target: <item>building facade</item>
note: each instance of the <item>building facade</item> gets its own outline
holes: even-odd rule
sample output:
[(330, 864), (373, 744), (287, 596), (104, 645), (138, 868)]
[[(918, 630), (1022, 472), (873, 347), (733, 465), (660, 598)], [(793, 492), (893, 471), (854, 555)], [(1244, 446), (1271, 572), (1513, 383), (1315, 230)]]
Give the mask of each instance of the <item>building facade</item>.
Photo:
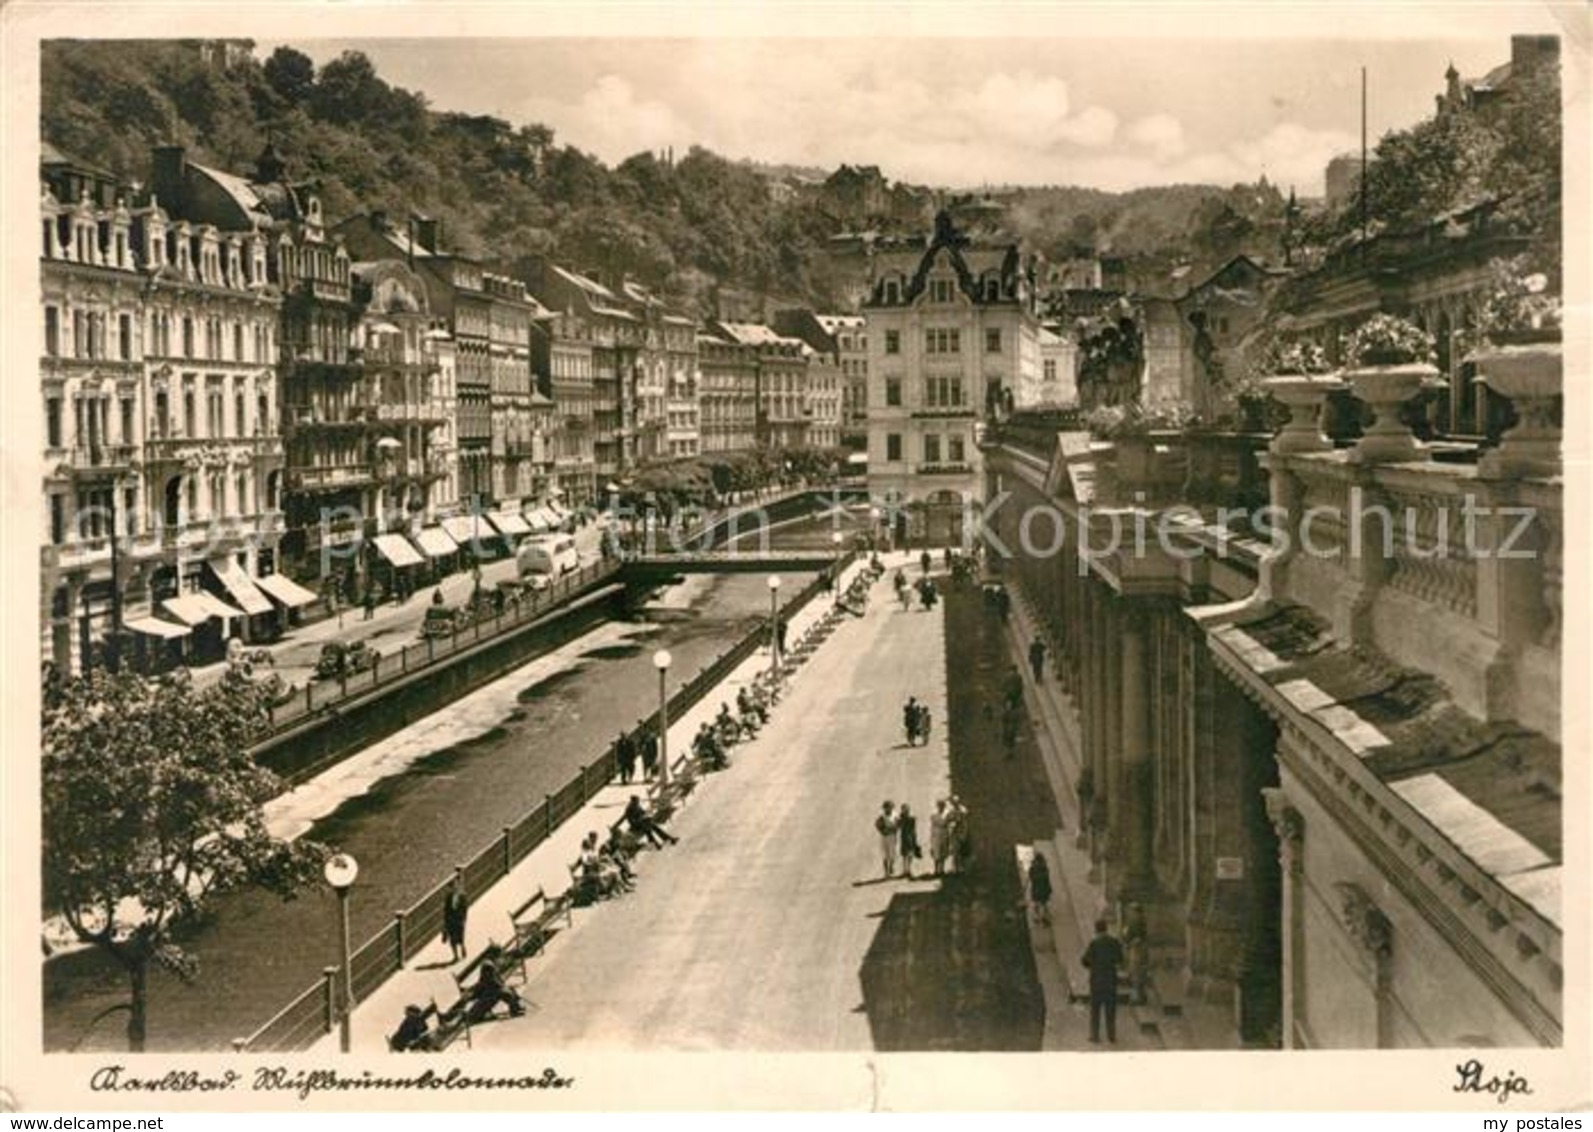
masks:
[[(1105, 445), (1043, 424), (1028, 429), (1019, 416), (989, 437), (987, 491), (1006, 500), (991, 515), (989, 557), (1056, 656), (1066, 707), (1058, 806), (1081, 806), (1084, 841), (1111, 907), (1150, 908), (1153, 949), (1180, 977), (1160, 980), (1163, 1006), (1190, 1000), (1231, 1003), (1239, 1042), (1248, 1046), (1337, 1049), (1556, 1046), (1563, 1040), (1559, 669), (1563, 528), (1559, 479), (1494, 463), (1433, 463), (1424, 449), (1399, 464), (1331, 444), (1308, 428), (1279, 435), (1256, 464), (1257, 437), (1207, 434)], [(1253, 508), (1258, 498), (1275, 508), (1277, 540), (1216, 523), (1216, 507)], [(1469, 539), (1453, 537), (1468, 510), (1494, 517), (1507, 498), (1529, 521), (1476, 521)], [(1032, 534), (1061, 527), (1070, 535), (1062, 546)], [(1503, 556), (1504, 538), (1519, 539), (1532, 553)], [(1125, 531), (1161, 532), (1137, 541)]]
[(1031, 267), (1017, 245), (973, 245), (942, 213), (927, 249), (880, 253), (875, 288), (864, 308), (869, 355), (868, 458), (870, 494), (895, 502), (895, 536), (940, 542), (961, 540), (963, 508), (983, 497), (983, 476), (974, 427), (987, 410), (1006, 404), (1012, 392), (1040, 373), (1039, 322)]
[(759, 371), (756, 347), (748, 345), (731, 336), (719, 333), (711, 326), (697, 336), (699, 371), (699, 427), (701, 451), (707, 453), (752, 450), (758, 443), (758, 411)]
[(586, 506), (598, 501), (594, 447), (594, 365), (590, 329), (581, 317), (573, 312), (548, 312), (539, 317), (533, 329), (533, 366), (538, 376), (538, 387), (553, 403), (552, 441), (555, 485), (569, 506)]

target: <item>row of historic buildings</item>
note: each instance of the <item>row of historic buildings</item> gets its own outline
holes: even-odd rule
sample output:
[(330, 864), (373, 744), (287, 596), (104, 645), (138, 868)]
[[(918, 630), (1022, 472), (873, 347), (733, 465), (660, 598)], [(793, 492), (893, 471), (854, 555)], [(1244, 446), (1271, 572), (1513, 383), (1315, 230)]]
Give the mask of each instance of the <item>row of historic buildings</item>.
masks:
[(154, 150), (148, 184), (138, 188), (45, 146), (41, 172), (42, 397), (45, 463), (41, 606), (45, 657), (72, 671), (120, 631), (117, 648), (206, 658), (231, 638), (265, 636), (335, 582), (346, 599), (418, 558), (449, 553), (446, 522), (475, 511), (499, 517), (508, 534), (527, 534), (538, 510), (599, 505), (638, 466), (717, 450), (838, 446), (861, 347), (848, 320), (787, 311), (792, 334), (753, 322), (699, 321), (627, 278), (612, 286), (546, 261), (511, 270), (448, 250), (436, 221), (369, 212), (330, 223), (313, 185), (290, 180), (284, 160), (269, 143), (246, 175), (209, 167), (173, 145)]

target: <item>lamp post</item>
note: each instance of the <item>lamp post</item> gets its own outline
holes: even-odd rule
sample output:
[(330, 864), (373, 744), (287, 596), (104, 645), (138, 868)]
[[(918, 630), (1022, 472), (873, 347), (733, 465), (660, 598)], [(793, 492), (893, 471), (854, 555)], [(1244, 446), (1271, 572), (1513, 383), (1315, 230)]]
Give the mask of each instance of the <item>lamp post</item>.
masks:
[(770, 630), (771, 638), (771, 660), (770, 669), (773, 673), (778, 671), (780, 662), (778, 643), (778, 593), (782, 582), (778, 575), (771, 575), (768, 579), (767, 583), (770, 594), (771, 608)]
[(661, 649), (654, 653), (653, 662), (659, 674), (659, 711), (658, 740), (660, 764), (660, 781), (667, 785), (670, 781), (670, 766), (667, 735), (669, 726), (667, 690), (667, 673), (672, 661), (671, 653)]
[(352, 991), (349, 910), (349, 893), (358, 873), (358, 862), (348, 853), (338, 853), (328, 859), (324, 867), (324, 878), (337, 894), (339, 904), (340, 946), (342, 973), (343, 1000), (341, 1015), (340, 1046), (343, 1053), (351, 1052), (351, 1016), (354, 1003)]
[(842, 548), (844, 537), (840, 529), (831, 533), (831, 541), (834, 548), (835, 559), (830, 569), (830, 586), (834, 603), (838, 605), (840, 600), (839, 578), (839, 567), (842, 554)]

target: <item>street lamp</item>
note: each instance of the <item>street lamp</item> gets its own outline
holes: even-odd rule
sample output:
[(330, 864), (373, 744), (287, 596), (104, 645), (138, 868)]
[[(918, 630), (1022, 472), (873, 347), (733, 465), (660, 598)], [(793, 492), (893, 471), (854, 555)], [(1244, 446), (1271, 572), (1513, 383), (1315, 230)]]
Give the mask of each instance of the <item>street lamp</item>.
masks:
[(778, 575), (771, 575), (768, 579), (767, 583), (770, 594), (771, 608), (770, 630), (771, 638), (771, 663), (770, 668), (773, 673), (778, 671), (780, 660), (778, 646), (778, 592), (782, 582)]
[(348, 853), (338, 853), (329, 858), (324, 867), (324, 877), (338, 896), (339, 910), (343, 997), (340, 1038), (340, 1045), (343, 1053), (351, 1052), (351, 1017), (354, 1004), (352, 989), (349, 912), (349, 892), (358, 874), (358, 862)]
[(834, 530), (831, 535), (831, 541), (834, 548), (835, 559), (830, 569), (830, 586), (834, 603), (839, 604), (840, 600), (840, 591), (839, 586), (840, 576), (839, 571), (842, 554), (843, 534), (840, 530)]
[(670, 768), (667, 733), (669, 725), (667, 691), (666, 685), (667, 673), (672, 661), (671, 654), (666, 650), (660, 649), (653, 655), (653, 662), (659, 674), (659, 713), (658, 738), (660, 765), (660, 781), (667, 785), (670, 781)]

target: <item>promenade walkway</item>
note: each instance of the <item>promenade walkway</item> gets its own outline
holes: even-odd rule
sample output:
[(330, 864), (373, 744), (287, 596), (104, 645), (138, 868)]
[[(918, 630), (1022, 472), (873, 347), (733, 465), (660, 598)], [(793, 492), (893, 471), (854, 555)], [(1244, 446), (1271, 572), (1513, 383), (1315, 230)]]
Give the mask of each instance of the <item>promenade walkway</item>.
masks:
[[(639, 856), (637, 891), (575, 913), (574, 926), (555, 935), (544, 955), (531, 962), (522, 992), (534, 1006), (525, 1017), (475, 1027), (474, 1049), (501, 1052), (522, 1048), (688, 1050), (1039, 1049), (1042, 1008), (1024, 947), (1015, 957), (1000, 939), (1022, 937), (1022, 915), (1009, 884), (1000, 887), (997, 907), (979, 869), (1015, 871), (994, 852), (968, 878), (883, 880), (874, 817), (884, 799), (912, 805), (925, 843), (934, 801), (950, 792), (944, 622), (940, 613), (902, 612), (881, 581), (863, 618), (848, 618), (801, 669), (762, 735), (735, 748), (730, 770), (707, 778), (670, 826), (681, 844)], [(538, 887), (561, 892), (582, 834), (613, 822), (629, 791), (612, 787), (472, 908), (468, 933), (471, 954), (509, 934), (508, 911)], [(444, 946), (437, 941), (355, 1011), (355, 1049), (380, 1050), (408, 1002), (451, 1001), (455, 993)], [(910, 694), (927, 703), (936, 719), (929, 745), (908, 749), (902, 736), (900, 706)], [(714, 695), (671, 729), (675, 752), (722, 698)], [(794, 642), (828, 601), (822, 596), (789, 629)], [(767, 662), (767, 656), (747, 661), (724, 694)], [(997, 837), (996, 816), (974, 813), (989, 837)], [(335, 1034), (319, 1048), (336, 1049)]]

